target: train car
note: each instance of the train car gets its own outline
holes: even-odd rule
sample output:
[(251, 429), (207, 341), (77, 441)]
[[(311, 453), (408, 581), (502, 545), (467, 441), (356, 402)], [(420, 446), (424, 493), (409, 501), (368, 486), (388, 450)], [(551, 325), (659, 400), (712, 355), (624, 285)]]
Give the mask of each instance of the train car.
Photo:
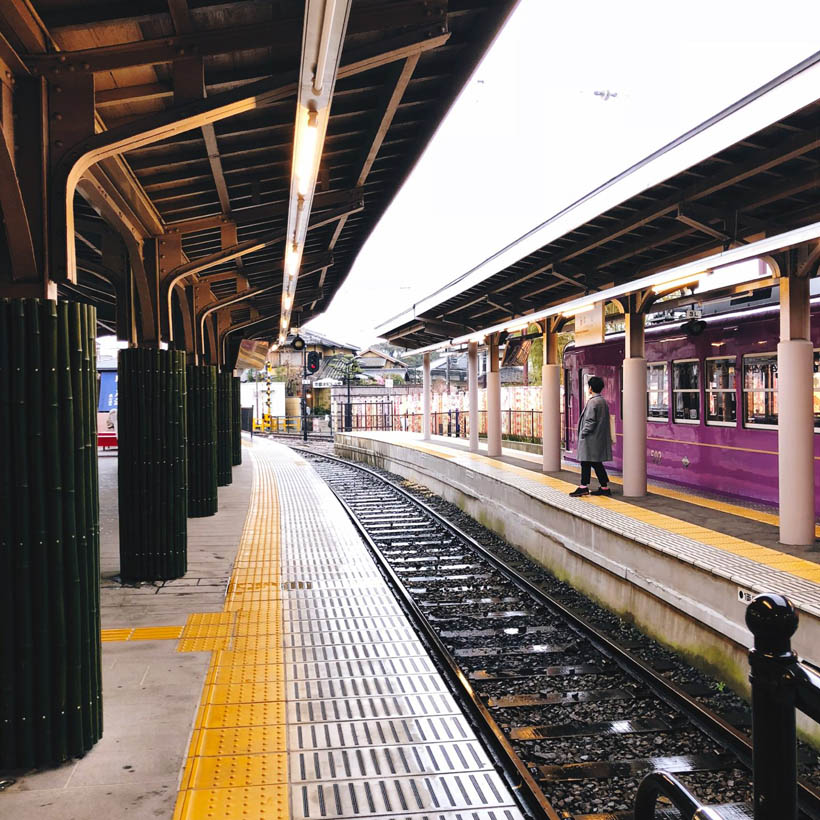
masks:
[[(772, 505), (778, 504), (777, 407), (777, 340), (779, 336), (779, 311), (776, 305), (703, 317), (699, 333), (693, 335), (691, 322), (646, 327), (647, 389), (647, 472), (648, 478), (700, 489), (711, 493)], [(590, 376), (599, 375), (606, 381), (603, 393), (616, 420), (617, 440), (613, 447), (613, 465), (618, 472), (622, 467), (622, 362), (624, 354), (624, 334), (609, 335), (602, 344), (579, 348), (569, 345), (564, 352), (564, 444), (566, 460), (575, 460), (578, 418), (586, 396), (586, 384)], [(816, 432), (820, 432), (820, 305), (813, 300), (811, 334), (814, 347), (814, 407)], [(820, 447), (815, 436), (815, 507), (820, 496)]]

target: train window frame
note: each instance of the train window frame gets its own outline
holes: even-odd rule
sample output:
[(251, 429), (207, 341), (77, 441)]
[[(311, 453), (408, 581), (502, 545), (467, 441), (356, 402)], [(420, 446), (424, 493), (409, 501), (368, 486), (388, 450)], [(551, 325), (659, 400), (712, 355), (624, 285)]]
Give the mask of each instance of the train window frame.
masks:
[[(746, 423), (747, 414), (746, 409), (747, 394), (754, 392), (769, 392), (777, 395), (777, 388), (767, 388), (756, 390), (747, 390), (746, 385), (746, 378), (745, 363), (747, 359), (764, 358), (769, 358), (774, 357), (777, 361), (778, 357), (777, 350), (770, 351), (761, 351), (753, 353), (743, 354), (741, 358), (741, 379), (742, 411), (743, 425), (744, 429), (753, 429), (774, 430), (778, 430), (778, 423), (771, 424), (759, 423)], [(778, 422), (779, 420), (779, 409), (778, 411)]]
[[(672, 391), (671, 396), (670, 409), (673, 423), (694, 426), (701, 425), (704, 417), (703, 408), (703, 369), (701, 360), (698, 358), (687, 358), (685, 359), (674, 359), (670, 362), (672, 366), (671, 373), (670, 386)], [(698, 397), (698, 419), (679, 419), (675, 417), (675, 398), (677, 393), (695, 393)], [(694, 363), (698, 365), (698, 388), (675, 388), (675, 366), (685, 364)]]
[[(669, 420), (671, 407), (669, 391), (671, 384), (669, 376), (670, 372), (669, 362), (665, 360), (647, 362), (647, 422), (655, 423), (668, 424)], [(653, 417), (649, 415), (649, 398), (650, 392), (660, 393), (660, 390), (650, 391), (649, 386), (649, 376), (650, 370), (654, 367), (656, 368), (663, 367), (665, 375), (665, 380), (666, 386), (665, 390), (666, 398), (666, 417)]]
[[(705, 424), (711, 426), (737, 428), (738, 424), (738, 407), (737, 394), (739, 386), (742, 393), (742, 385), (739, 385), (737, 356), (718, 355), (704, 358), (704, 377), (703, 381), (704, 391), (704, 411), (703, 415)], [(708, 418), (708, 398), (710, 393), (735, 393), (735, 422), (723, 421), (710, 421)], [(708, 363), (713, 361), (734, 361), (735, 367), (735, 384), (734, 388), (709, 388), (709, 380)], [(743, 373), (741, 360), (740, 376), (742, 376)]]
[[(818, 363), (818, 357), (820, 357), (820, 348), (813, 348), (813, 366)], [(820, 420), (815, 416), (814, 429), (814, 434), (820, 434)], [(815, 389), (813, 383), (813, 405), (814, 403), (814, 397), (819, 391)]]

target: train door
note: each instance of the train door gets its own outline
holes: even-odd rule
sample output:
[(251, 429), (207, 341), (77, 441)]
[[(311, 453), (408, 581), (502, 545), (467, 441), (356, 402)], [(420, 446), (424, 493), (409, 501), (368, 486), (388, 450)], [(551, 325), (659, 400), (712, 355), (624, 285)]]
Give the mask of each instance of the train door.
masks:
[(564, 450), (569, 450), (571, 445), (570, 437), (571, 423), (571, 404), (572, 382), (572, 368), (564, 367), (564, 374), (562, 395), (563, 429), (563, 446)]

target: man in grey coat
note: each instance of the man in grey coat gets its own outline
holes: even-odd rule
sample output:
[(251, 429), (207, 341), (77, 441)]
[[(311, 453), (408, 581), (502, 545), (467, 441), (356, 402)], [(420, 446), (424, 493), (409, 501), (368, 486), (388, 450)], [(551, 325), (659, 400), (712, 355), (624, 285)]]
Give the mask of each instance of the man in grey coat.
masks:
[(608, 486), (608, 476), (602, 462), (612, 459), (612, 446), (610, 430), (610, 415), (608, 405), (601, 393), (604, 386), (604, 380), (597, 376), (591, 376), (588, 383), (589, 397), (578, 422), (578, 444), (577, 455), (581, 465), (581, 484), (569, 495), (576, 497), (590, 494), (589, 485), (593, 467), (600, 485), (597, 490), (592, 491), (592, 495), (610, 496), (611, 492)]

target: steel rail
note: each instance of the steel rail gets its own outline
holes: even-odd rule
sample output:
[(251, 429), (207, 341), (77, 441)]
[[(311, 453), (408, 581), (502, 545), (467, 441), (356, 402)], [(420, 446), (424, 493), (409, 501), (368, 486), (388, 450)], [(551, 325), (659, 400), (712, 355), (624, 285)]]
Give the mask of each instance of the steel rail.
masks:
[(415, 625), (434, 662), (467, 709), (467, 716), (471, 724), (484, 741), (487, 748), (525, 815), (535, 820), (562, 820), (560, 816), (549, 802), (524, 764), (518, 756), (452, 656), (382, 552), (370, 536), (365, 526), (342, 496), (329, 484), (327, 485), (334, 494), (376, 560), (378, 567), (397, 596), (400, 606)]
[[(457, 526), (403, 488), (367, 467), (332, 456), (295, 447), (291, 448), (314, 458), (324, 459), (367, 474), (395, 491), (463, 542), (498, 571), (509, 581), (562, 619), (577, 633), (588, 640), (599, 651), (613, 661), (631, 677), (646, 685), (659, 700), (677, 709), (694, 725), (736, 757), (741, 764), (751, 772), (753, 749), (751, 741), (743, 733), (692, 697), (575, 613), (555, 598), (500, 559)], [(812, 820), (820, 820), (820, 791), (805, 783), (798, 782), (800, 810)], [(349, 514), (349, 506), (341, 499)], [(364, 526), (355, 521), (360, 529)]]

